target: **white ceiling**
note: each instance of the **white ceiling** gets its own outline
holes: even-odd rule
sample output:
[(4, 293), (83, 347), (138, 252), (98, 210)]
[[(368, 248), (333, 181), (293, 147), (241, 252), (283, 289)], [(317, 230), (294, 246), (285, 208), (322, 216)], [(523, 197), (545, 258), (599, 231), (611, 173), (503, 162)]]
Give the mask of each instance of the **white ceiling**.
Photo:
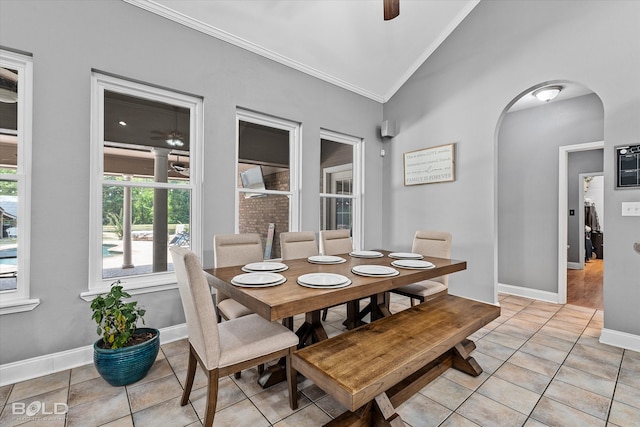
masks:
[(386, 102), (411, 75), (436, 49), (481, 0), (400, 0), (400, 16), (390, 21), (383, 21), (383, 0), (123, 0), (129, 3), (198, 30), (380, 102)]

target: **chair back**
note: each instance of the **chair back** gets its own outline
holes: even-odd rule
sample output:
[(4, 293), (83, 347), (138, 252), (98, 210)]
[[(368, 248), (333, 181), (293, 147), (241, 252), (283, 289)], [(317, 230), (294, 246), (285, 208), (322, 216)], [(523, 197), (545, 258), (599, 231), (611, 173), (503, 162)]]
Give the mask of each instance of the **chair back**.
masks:
[(211, 297), (210, 289), (200, 261), (197, 255), (188, 249), (178, 246), (171, 246), (170, 250), (177, 279), (179, 291), (185, 315), (188, 331), (188, 340), (208, 370), (218, 367), (220, 355), (220, 345), (216, 312)]
[[(441, 258), (451, 258), (451, 247), (452, 237), (451, 233), (447, 232), (423, 230), (418, 230), (415, 234), (412, 247), (412, 252), (421, 254), (425, 256), (429, 256)], [(448, 276), (445, 275), (431, 280), (436, 281), (448, 286)]]
[[(263, 261), (264, 254), (260, 235), (257, 233), (244, 233), (240, 234), (226, 234), (214, 235), (213, 241), (214, 245), (214, 265), (216, 268), (240, 265), (244, 265), (250, 263)], [(216, 291), (216, 303), (218, 303), (230, 297), (220, 291)]]
[(319, 232), (320, 236), (320, 252), (324, 255), (332, 255), (343, 254), (351, 252), (353, 248), (349, 229), (340, 229), (338, 230), (322, 230)]
[(314, 256), (319, 254), (317, 240), (314, 232), (284, 232), (280, 233), (280, 241), (282, 258), (283, 260), (299, 258), (306, 258), (310, 256)]
[(263, 261), (263, 249), (260, 235), (257, 233), (244, 233), (240, 234), (228, 234), (214, 235), (213, 241), (214, 245), (214, 264), (216, 268), (239, 265), (244, 265), (248, 263)]

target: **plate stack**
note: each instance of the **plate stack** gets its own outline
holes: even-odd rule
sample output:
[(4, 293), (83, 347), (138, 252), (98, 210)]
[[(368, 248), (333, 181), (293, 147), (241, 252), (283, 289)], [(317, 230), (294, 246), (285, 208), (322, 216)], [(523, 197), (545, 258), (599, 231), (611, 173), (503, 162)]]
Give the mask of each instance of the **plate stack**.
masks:
[(332, 273), (308, 273), (310, 274), (305, 274), (298, 277), (297, 282), (299, 285), (310, 288), (323, 289), (329, 289), (340, 288), (348, 286), (353, 282), (345, 276)]
[(253, 288), (268, 287), (279, 285), (285, 282), (286, 278), (281, 274), (270, 272), (254, 272), (237, 275), (230, 281), (233, 285), (241, 287), (249, 287)]
[(435, 268), (435, 264), (428, 261), (421, 260), (407, 259), (399, 259), (394, 261), (390, 264), (396, 267), (407, 269), (428, 269)]
[(346, 259), (336, 256), (328, 256), (319, 255), (315, 256), (311, 256), (307, 258), (308, 262), (318, 264), (338, 264), (346, 262)]
[(364, 251), (353, 251), (349, 253), (350, 256), (360, 258), (378, 258), (383, 256), (383, 254), (379, 252), (375, 251), (366, 251), (362, 250)]
[(287, 270), (288, 266), (285, 264), (277, 262), (257, 262), (255, 263), (251, 263), (246, 265), (242, 267), (242, 271), (249, 272), (247, 273), (256, 272), (278, 272)]
[(372, 277), (392, 277), (398, 275), (399, 271), (393, 268), (387, 266), (377, 265), (359, 265), (353, 267), (352, 270), (353, 273), (358, 275)]
[(398, 259), (407, 259), (420, 260), (424, 258), (424, 256), (418, 253), (417, 253), (395, 252), (394, 253), (390, 253), (388, 256), (391, 258)]

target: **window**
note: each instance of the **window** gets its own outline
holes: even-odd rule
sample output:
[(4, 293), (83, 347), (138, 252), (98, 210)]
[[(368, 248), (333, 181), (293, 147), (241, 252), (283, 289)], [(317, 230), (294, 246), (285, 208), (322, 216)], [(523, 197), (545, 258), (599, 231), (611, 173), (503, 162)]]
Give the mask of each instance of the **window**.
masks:
[(350, 229), (355, 249), (360, 248), (361, 242), (361, 176), (362, 164), (361, 159), (362, 143), (361, 139), (323, 130), (321, 132), (320, 187), (320, 228), (323, 230)]
[(90, 291), (82, 295), (88, 299), (97, 293), (105, 291), (114, 280), (122, 280), (126, 288), (134, 292), (160, 290), (176, 286), (169, 250), (170, 245), (188, 246), (196, 253), (201, 254), (200, 229), (200, 179), (202, 98), (141, 84), (98, 73), (92, 75), (93, 88), (92, 111), (92, 183), (90, 257)]
[(298, 202), (297, 165), (300, 124), (243, 110), (238, 110), (237, 115), (238, 160), (236, 216), (236, 232), (241, 233), (258, 232), (262, 237), (265, 250), (264, 259), (280, 258), (279, 234), (284, 231), (294, 231), (298, 229), (299, 215)]
[(30, 299), (29, 280), (30, 198), (31, 142), (32, 92), (32, 57), (0, 49), (0, 230), (0, 314), (31, 310), (39, 304), (39, 299)]

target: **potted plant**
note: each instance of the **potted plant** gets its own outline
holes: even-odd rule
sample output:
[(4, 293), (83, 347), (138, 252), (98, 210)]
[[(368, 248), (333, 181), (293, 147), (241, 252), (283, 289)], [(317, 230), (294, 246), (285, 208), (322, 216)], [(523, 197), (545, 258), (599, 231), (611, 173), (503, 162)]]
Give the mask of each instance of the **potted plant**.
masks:
[(151, 328), (138, 328), (137, 323), (140, 319), (144, 325), (144, 317), (146, 310), (137, 306), (137, 301), (126, 302), (122, 299), (131, 298), (129, 294), (123, 290), (120, 280), (112, 283), (110, 290), (107, 294), (98, 296), (91, 302), (92, 318), (97, 324), (97, 334), (102, 337), (94, 343), (94, 365), (102, 377), (110, 384), (114, 386), (121, 386), (133, 383), (143, 378), (154, 363), (159, 350), (159, 330)]

